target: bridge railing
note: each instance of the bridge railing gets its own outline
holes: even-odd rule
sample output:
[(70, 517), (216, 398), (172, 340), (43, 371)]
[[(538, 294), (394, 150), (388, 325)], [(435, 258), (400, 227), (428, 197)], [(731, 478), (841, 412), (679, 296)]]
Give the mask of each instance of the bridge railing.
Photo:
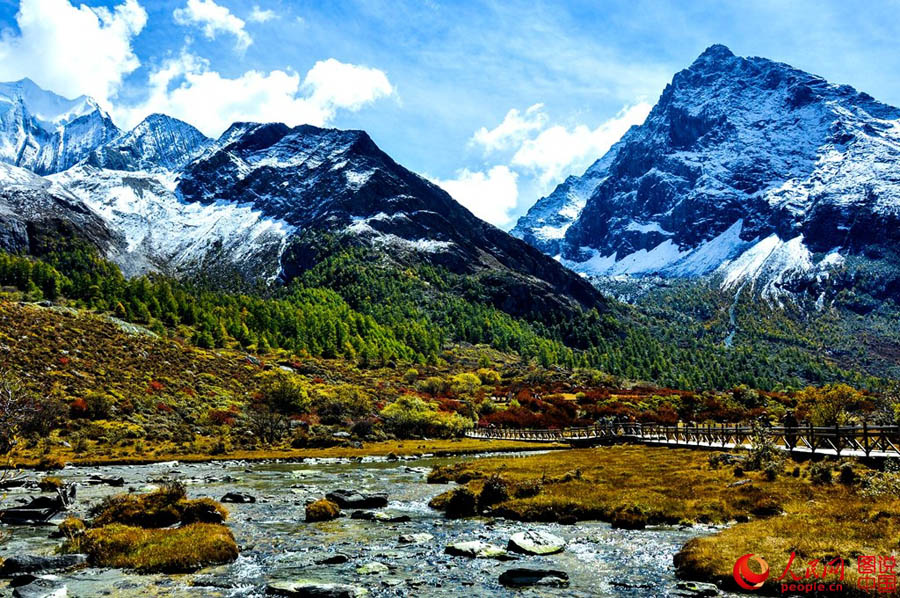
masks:
[(594, 426), (552, 429), (478, 428), (466, 435), (473, 438), (549, 442), (568, 442), (582, 440), (629, 440), (657, 444), (731, 448), (748, 448), (753, 444), (755, 434), (761, 434), (770, 439), (777, 448), (791, 452), (824, 453), (838, 455), (900, 457), (900, 426), (890, 425), (885, 426), (864, 424), (851, 426), (833, 426), (815, 427), (810, 424), (800, 424), (796, 426), (765, 426), (758, 428), (749, 425), (680, 423), (671, 425), (624, 422), (599, 423)]

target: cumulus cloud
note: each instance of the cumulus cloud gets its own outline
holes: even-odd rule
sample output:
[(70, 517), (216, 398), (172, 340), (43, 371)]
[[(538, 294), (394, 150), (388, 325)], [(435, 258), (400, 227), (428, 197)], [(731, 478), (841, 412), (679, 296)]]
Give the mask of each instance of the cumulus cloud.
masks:
[(29, 77), (43, 87), (69, 97), (85, 94), (93, 97), (105, 108), (109, 107), (109, 101), (121, 84), (123, 77), (137, 69), (141, 64), (131, 48), (131, 41), (146, 25), (147, 13), (136, 0), (127, 0), (111, 9), (82, 5), (75, 7), (66, 0), (22, 0), (16, 18), (19, 32), (5, 31), (0, 36), (0, 80), (12, 80)]
[(324, 125), (333, 119), (339, 109), (355, 111), (368, 104), (393, 93), (393, 88), (384, 72), (377, 69), (345, 63), (332, 59), (317, 62), (302, 79), (297, 72), (277, 70), (266, 72), (251, 70), (233, 78), (223, 76), (211, 68), (209, 62), (188, 52), (184, 52), (179, 56), (166, 62), (149, 76), (149, 97), (140, 106), (118, 110), (116, 116), (130, 127), (150, 113), (162, 112), (189, 122), (208, 135), (217, 136), (234, 121), (283, 122), (291, 126), (302, 124)]
[(487, 173), (465, 169), (458, 171), (455, 178), (447, 180), (430, 179), (436, 184), (442, 187), (457, 201), (478, 217), (497, 226), (502, 227), (511, 223), (511, 213), (516, 207), (518, 200), (517, 174), (504, 165), (491, 167)]
[(543, 109), (543, 104), (538, 103), (531, 106), (523, 114), (517, 109), (510, 109), (504, 119), (498, 126), (490, 130), (482, 126), (473, 136), (471, 142), (482, 146), (488, 152), (510, 148), (520, 144), (527, 138), (530, 133), (543, 129), (549, 119)]
[(542, 130), (538, 135), (523, 142), (511, 159), (511, 165), (528, 169), (536, 173), (543, 186), (558, 181), (564, 176), (570, 174), (580, 174), (592, 162), (607, 152), (612, 145), (618, 141), (631, 126), (643, 123), (652, 108), (649, 103), (641, 102), (624, 108), (615, 116), (593, 129), (585, 125), (578, 125), (571, 129), (557, 125)]
[(263, 23), (274, 19), (277, 15), (273, 10), (267, 9), (262, 9), (256, 4), (253, 8), (251, 13), (248, 18), (249, 21), (257, 23)]
[(252, 44), (253, 40), (245, 29), (245, 22), (230, 12), (228, 8), (218, 5), (212, 0), (188, 0), (186, 6), (173, 10), (173, 16), (177, 24), (186, 25), (196, 25), (201, 27), (204, 34), (208, 39), (214, 39), (218, 33), (232, 34), (236, 40), (236, 48), (241, 51), (245, 50)]

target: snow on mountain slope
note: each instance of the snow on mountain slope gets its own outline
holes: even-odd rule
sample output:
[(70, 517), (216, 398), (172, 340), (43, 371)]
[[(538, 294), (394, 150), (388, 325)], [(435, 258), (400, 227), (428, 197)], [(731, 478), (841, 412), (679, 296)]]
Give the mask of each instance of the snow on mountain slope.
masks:
[(279, 258), (293, 228), (282, 221), (267, 217), (249, 205), (224, 201), (207, 204), (182, 202), (160, 177), (147, 173), (100, 169), (85, 164), (47, 178), (70, 191), (100, 216), (110, 229), (118, 231), (124, 237), (124, 248), (111, 257), (129, 277), (151, 271), (163, 271), (174, 275), (199, 272), (223, 259), (235, 270), (247, 273), (252, 278), (273, 279), (280, 274)]
[(21, 168), (0, 162), (0, 251), (40, 254), (46, 249), (45, 242), (55, 245), (59, 240), (76, 237), (89, 241), (102, 251), (113, 254), (118, 251), (120, 240), (116, 232), (110, 229), (103, 220), (78, 198), (59, 185)]
[(117, 136), (119, 131), (110, 118), (93, 100), (84, 96), (70, 100), (40, 88), (27, 78), (14, 83), (0, 83), (0, 161), (26, 168), (38, 174), (45, 174), (62, 171), (80, 161), (94, 149)]
[(569, 204), (546, 201), (566, 192), (581, 179), (570, 179), (532, 209), (515, 228), (517, 235), (552, 254), (558, 251), (564, 264), (592, 277), (621, 275), (677, 277), (722, 276), (722, 285), (727, 288), (749, 281), (769, 299), (815, 283), (823, 272), (845, 262), (824, 259), (837, 247), (840, 255), (890, 261), (900, 245), (900, 111), (847, 86), (831, 84), (821, 78), (763, 58), (741, 58), (719, 45), (707, 49), (689, 68), (677, 73), (642, 126), (634, 127), (585, 175), (583, 185), (594, 190), (556, 247), (539, 239), (545, 223), (568, 220)]

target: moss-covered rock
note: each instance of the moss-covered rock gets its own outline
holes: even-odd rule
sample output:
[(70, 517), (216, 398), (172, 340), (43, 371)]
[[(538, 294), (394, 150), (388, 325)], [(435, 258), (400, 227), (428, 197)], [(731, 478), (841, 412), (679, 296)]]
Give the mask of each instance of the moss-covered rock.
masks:
[(230, 563), (237, 559), (239, 551), (231, 531), (223, 525), (197, 523), (173, 529), (148, 529), (118, 524), (113, 524), (87, 530), (78, 543), (78, 548), (88, 555), (89, 562), (94, 566), (130, 569), (143, 573), (175, 573), (192, 572), (207, 566)]
[(321, 499), (306, 505), (306, 522), (316, 522), (333, 520), (340, 516), (340, 507), (333, 501), (326, 499)]

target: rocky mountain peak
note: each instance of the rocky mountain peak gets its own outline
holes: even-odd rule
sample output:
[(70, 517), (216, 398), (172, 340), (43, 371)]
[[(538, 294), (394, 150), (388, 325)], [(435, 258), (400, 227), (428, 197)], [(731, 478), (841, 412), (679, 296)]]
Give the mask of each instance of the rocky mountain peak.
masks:
[(739, 57), (717, 44), (706, 50), (690, 67), (677, 73), (642, 126), (631, 129), (615, 147), (577, 181), (567, 180), (550, 197), (565, 195), (580, 182), (591, 192), (554, 247), (534, 241), (555, 216), (545, 208), (571, 209), (571, 204), (538, 202), (545, 213), (538, 222), (531, 211), (516, 226), (516, 234), (548, 252), (559, 252), (564, 263), (588, 276), (720, 276), (731, 285), (753, 280), (770, 296), (816, 287), (815, 278), (853, 254), (885, 255), (896, 249), (900, 190), (900, 111), (846, 85), (834, 85), (819, 77), (768, 59)]

